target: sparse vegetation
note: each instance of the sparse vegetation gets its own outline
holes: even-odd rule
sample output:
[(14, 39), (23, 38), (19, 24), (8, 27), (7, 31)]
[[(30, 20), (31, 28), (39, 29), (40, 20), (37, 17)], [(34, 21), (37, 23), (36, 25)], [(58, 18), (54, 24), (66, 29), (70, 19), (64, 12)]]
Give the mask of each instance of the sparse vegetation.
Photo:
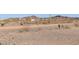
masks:
[(75, 27), (79, 27), (79, 20), (74, 20), (74, 22), (73, 22)]
[(64, 26), (64, 29), (70, 29), (72, 27), (66, 26)]
[[(75, 43), (79, 44), (79, 18), (66, 17), (58, 15), (53, 17), (51, 16), (52, 17), (42, 18), (34, 16), (25, 17), (19, 18), (10, 18), (2, 20), (0, 20), (0, 45), (9, 45), (24, 44), (70, 44), (71, 42), (71, 45), (73, 40), (73, 44), (77, 44)], [(76, 30), (72, 28), (77, 28)], [(73, 33), (75, 34), (72, 34)]]
[(27, 28), (23, 28), (18, 30), (18, 32), (26, 32), (30, 31), (30, 28), (28, 26)]
[(0, 44), (1, 45), (2, 45), (1, 41)]

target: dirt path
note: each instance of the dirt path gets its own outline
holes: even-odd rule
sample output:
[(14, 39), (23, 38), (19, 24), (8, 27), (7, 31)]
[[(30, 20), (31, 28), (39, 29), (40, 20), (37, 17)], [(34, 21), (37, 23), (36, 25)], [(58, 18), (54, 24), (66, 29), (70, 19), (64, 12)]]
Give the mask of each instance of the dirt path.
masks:
[[(49, 24), (45, 25), (34, 25), (26, 26), (28, 25), (24, 26), (6, 26), (0, 27), (0, 30), (13, 30), (25, 28), (34, 28), (43, 27), (41, 28), (46, 27), (53, 27), (54, 28), (58, 26), (58, 24)], [(73, 25), (71, 24), (66, 24), (69, 25)], [(64, 25), (66, 25), (65, 23)]]
[(28, 26), (8, 26), (6, 27), (0, 27), (0, 30), (13, 30), (25, 28), (28, 28)]

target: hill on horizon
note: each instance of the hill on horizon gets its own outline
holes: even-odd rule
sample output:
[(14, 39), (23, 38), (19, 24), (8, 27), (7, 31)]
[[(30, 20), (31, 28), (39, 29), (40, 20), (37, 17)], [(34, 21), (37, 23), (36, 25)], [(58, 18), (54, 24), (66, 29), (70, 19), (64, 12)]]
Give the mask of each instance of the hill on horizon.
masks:
[(78, 22), (79, 20), (79, 18), (77, 17), (70, 17), (58, 15), (54, 16), (46, 17), (40, 17), (33, 15), (32, 16), (20, 17), (10, 18), (2, 19), (0, 20), (0, 24), (1, 24), (14, 23), (12, 22), (19, 24), (23, 24), (21, 25), (26, 24), (52, 24), (65, 23), (69, 23)]

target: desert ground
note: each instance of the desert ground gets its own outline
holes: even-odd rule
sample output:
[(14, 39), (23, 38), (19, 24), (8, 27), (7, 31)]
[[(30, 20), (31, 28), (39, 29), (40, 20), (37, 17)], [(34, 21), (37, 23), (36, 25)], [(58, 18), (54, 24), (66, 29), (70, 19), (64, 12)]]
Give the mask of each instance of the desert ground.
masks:
[(70, 25), (69, 26), (69, 27), (60, 28), (59, 30), (58, 25), (59, 24), (49, 24), (45, 25), (32, 25), (26, 26), (28, 25), (24, 25), (20, 26), (22, 25), (15, 26), (17, 25), (13, 26), (6, 26), (6, 25), (2, 27), (0, 27), (0, 44), (3, 45), (78, 45), (79, 43), (79, 28), (78, 27), (76, 28), (72, 25), (74, 24), (64, 24), (64, 26)]

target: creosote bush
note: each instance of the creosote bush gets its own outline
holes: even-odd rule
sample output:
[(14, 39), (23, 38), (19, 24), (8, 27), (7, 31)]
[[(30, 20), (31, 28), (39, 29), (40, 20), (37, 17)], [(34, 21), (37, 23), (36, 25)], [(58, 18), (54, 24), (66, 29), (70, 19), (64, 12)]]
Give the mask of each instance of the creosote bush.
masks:
[(32, 29), (28, 27), (26, 28), (19, 29), (19, 32), (27, 32), (31, 30)]
[(68, 26), (64, 26), (65, 29), (70, 29), (70, 27)]

